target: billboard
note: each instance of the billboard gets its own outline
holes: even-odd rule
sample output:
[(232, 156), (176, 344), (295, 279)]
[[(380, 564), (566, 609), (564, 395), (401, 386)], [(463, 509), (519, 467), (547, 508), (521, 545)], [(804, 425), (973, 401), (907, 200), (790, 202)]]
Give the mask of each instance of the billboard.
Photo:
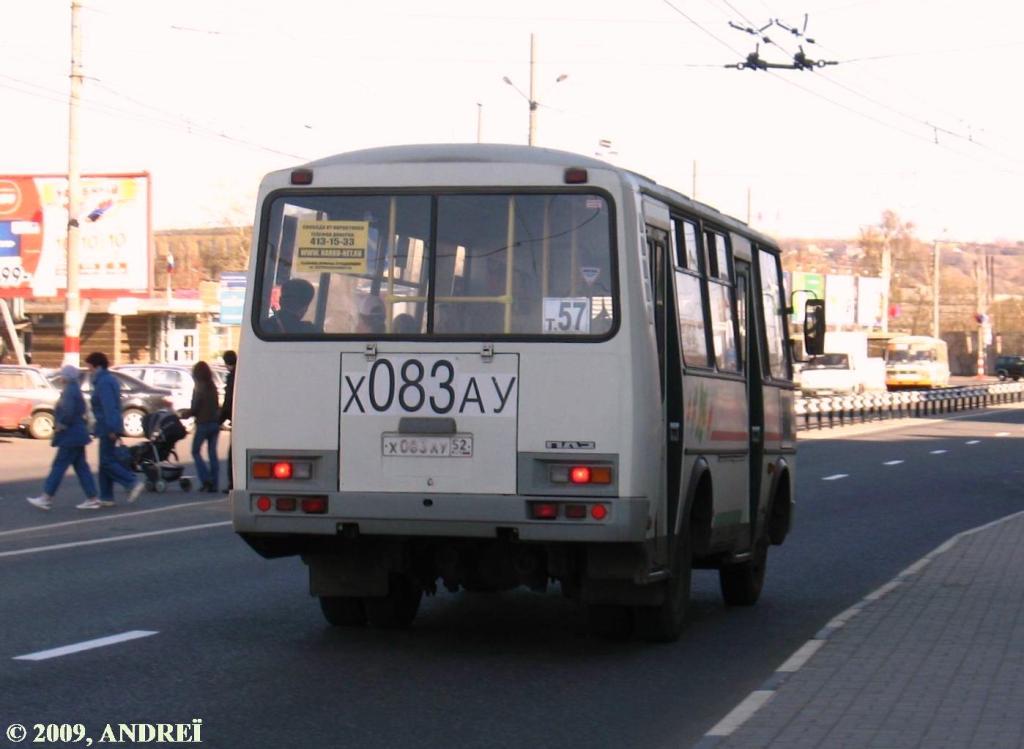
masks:
[(858, 281), (858, 325), (871, 328), (881, 327), (883, 319), (883, 279), (875, 277), (860, 277)]
[[(80, 241), (79, 256), (79, 284), (83, 296), (108, 296), (148, 292), (150, 275), (149, 227), (150, 223), (150, 179), (148, 173), (113, 175), (83, 175), (81, 211), (78, 220)], [(10, 176), (0, 175), (0, 297), (24, 297), (43, 298), (60, 296), (66, 288), (67, 190), (67, 177), (58, 175)]]
[(242, 319), (246, 288), (246, 272), (221, 272), (218, 294), (220, 308), (219, 319), (219, 325), (241, 325)]
[(826, 319), (831, 326), (851, 326), (856, 324), (857, 318), (857, 278), (849, 275), (827, 275), (825, 284), (826, 296)]

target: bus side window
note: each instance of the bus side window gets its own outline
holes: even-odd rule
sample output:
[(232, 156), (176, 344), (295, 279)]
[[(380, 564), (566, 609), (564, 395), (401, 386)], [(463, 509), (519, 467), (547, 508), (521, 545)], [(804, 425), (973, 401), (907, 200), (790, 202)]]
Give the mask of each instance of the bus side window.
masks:
[(709, 272), (708, 287), (716, 366), (720, 371), (735, 372), (740, 369), (740, 360), (738, 350), (736, 329), (735, 298), (731, 277), (727, 240), (725, 236), (715, 231), (706, 231), (705, 236), (709, 257), (713, 259), (713, 276)]
[(685, 366), (707, 368), (709, 364), (707, 337), (706, 301), (707, 293), (705, 282), (701, 275), (700, 249), (696, 224), (689, 220), (674, 218), (673, 223), (675, 246), (675, 276), (676, 306), (681, 346)]
[(766, 374), (777, 379), (785, 379), (789, 377), (788, 365), (785, 353), (785, 334), (782, 289), (780, 278), (779, 258), (775, 255), (759, 248), (758, 252), (759, 276), (761, 293), (754, 296), (762, 308), (759, 312), (764, 322), (768, 355), (765, 359)]

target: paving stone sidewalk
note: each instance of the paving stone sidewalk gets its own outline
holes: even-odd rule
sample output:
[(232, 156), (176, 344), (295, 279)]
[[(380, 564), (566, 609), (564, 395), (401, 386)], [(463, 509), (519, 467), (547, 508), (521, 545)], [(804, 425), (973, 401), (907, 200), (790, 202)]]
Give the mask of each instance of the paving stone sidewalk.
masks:
[(877, 749), (959, 749), (1024, 747), (1024, 512), (996, 522), (957, 536), (864, 601), (836, 618), (803, 649), (812, 653), (803, 665), (781, 670), (746, 701), (748, 709), (764, 704), (734, 731), (726, 719), (696, 746), (730, 749), (827, 747)]

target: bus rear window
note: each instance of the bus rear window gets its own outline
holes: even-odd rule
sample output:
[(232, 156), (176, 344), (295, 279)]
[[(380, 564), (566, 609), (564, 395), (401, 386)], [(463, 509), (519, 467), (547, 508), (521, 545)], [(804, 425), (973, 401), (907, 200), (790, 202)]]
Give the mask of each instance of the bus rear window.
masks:
[(262, 272), (255, 323), (263, 338), (340, 336), (397, 337), (433, 336), (479, 338), (572, 336), (603, 337), (613, 329), (615, 320), (612, 231), (607, 198), (593, 194), (556, 194), (320, 195), (306, 193), (272, 196), (260, 245)]

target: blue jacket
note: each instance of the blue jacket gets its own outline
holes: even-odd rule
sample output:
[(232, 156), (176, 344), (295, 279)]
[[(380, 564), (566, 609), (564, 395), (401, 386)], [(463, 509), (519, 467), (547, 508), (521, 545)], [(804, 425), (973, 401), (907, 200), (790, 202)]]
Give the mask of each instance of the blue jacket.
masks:
[(52, 445), (60, 447), (78, 447), (87, 445), (91, 441), (86, 422), (86, 404), (79, 384), (76, 379), (65, 384), (62, 394), (55, 407), (54, 415), (57, 431), (53, 434)]
[(103, 368), (98, 368), (94, 376), (92, 384), (91, 405), (95, 422), (93, 429), (93, 435), (105, 435), (111, 433), (119, 435), (123, 432), (123, 423), (120, 405), (120, 388), (118, 380), (108, 371)]

